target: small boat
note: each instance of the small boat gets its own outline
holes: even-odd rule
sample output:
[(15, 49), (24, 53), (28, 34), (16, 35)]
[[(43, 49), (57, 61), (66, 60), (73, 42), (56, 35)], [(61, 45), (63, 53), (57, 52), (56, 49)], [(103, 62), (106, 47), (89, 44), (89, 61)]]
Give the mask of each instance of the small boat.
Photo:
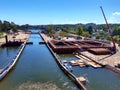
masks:
[(62, 63), (65, 67), (67, 70), (72, 72), (73, 71), (72, 66), (68, 65), (68, 63), (66, 63), (62, 62)]

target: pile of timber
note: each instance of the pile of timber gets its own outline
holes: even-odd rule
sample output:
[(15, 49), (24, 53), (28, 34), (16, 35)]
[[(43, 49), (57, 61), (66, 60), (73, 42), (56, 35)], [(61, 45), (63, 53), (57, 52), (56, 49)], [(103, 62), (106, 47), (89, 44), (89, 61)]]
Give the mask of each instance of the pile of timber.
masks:
[(87, 66), (91, 66), (95, 68), (98, 68), (103, 67), (101, 65), (93, 61), (88, 58), (81, 55), (74, 55), (78, 58), (81, 59), (82, 57), (82, 59), (85, 63)]
[(81, 60), (74, 60), (70, 61), (70, 64), (73, 66), (78, 66), (83, 67), (87, 66), (86, 63), (85, 63)]

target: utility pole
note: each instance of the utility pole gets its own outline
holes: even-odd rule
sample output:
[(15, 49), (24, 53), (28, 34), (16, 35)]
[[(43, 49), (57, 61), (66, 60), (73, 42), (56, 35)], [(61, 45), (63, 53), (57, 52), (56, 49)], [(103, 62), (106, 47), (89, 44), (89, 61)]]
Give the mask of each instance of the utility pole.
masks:
[(116, 52), (116, 47), (115, 42), (113, 38), (111, 30), (106, 18), (105, 14), (103, 10), (102, 6), (100, 6), (102, 13), (106, 23), (108, 30), (109, 33), (112, 41), (113, 43), (113, 47)]

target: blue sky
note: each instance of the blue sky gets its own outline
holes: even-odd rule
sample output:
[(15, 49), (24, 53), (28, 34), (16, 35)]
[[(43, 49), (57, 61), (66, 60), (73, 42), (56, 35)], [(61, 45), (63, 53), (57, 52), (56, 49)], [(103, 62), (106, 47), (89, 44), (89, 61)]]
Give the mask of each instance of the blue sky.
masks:
[(109, 23), (120, 23), (120, 0), (0, 0), (0, 20), (6, 20), (15, 22), (17, 24), (30, 24), (35, 25), (55, 24), (67, 24), (86, 23), (99, 23), (97, 24), (105, 23), (101, 11), (99, 7), (102, 6), (106, 15), (107, 19)]

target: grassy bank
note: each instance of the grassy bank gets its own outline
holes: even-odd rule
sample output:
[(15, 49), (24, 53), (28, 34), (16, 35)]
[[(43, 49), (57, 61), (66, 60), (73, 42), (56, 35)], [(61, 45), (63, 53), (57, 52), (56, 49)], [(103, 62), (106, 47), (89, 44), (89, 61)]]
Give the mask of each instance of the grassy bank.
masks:
[(3, 38), (5, 34), (4, 32), (0, 32), (0, 38)]

